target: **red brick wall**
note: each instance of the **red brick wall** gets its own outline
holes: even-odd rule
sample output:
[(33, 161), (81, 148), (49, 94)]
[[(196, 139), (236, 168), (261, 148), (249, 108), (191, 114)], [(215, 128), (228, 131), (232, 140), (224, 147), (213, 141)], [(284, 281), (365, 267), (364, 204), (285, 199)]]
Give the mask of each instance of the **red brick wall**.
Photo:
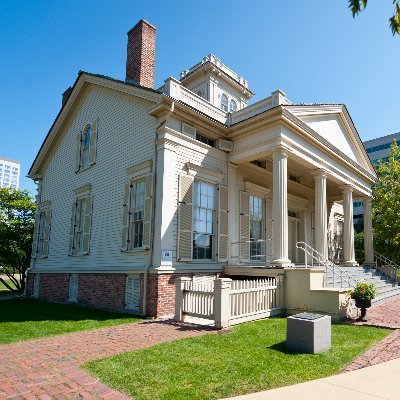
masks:
[(123, 311), (125, 300), (126, 274), (79, 274), (78, 293), (78, 303), (84, 305), (105, 310), (114, 311)]
[(28, 274), (26, 282), (26, 296), (27, 298), (31, 297), (33, 293), (33, 289), (34, 279), (35, 274), (29, 273)]
[(126, 79), (136, 81), (141, 85), (146, 87), (153, 88), (154, 82), (155, 43), (156, 28), (144, 20), (140, 20), (128, 33), (127, 55), (126, 70)]
[(51, 274), (41, 273), (40, 276), (39, 297), (41, 300), (53, 302), (64, 302), (68, 301), (69, 293), (69, 274)]

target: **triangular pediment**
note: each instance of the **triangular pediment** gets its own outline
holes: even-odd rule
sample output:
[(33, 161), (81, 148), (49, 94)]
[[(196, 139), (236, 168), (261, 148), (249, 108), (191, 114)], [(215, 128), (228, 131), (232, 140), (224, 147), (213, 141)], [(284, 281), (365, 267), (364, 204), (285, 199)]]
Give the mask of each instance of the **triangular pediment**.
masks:
[(313, 106), (289, 106), (288, 110), (333, 146), (352, 160), (375, 176), (375, 172), (366, 152), (364, 146), (345, 106), (341, 105), (328, 106), (322, 105), (320, 106), (317, 105)]

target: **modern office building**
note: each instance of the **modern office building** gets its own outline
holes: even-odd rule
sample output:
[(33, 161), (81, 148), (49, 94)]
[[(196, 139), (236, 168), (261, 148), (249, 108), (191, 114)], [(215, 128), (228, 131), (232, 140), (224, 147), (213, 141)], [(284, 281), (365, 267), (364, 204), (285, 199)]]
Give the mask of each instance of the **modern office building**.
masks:
[[(387, 161), (388, 159), (387, 157), (389, 149), (395, 139), (399, 144), (400, 140), (400, 132), (394, 134), (383, 136), (363, 142), (367, 153), (370, 159), (373, 164), (377, 164), (380, 160)], [(354, 218), (355, 222), (362, 218), (363, 214), (363, 203), (362, 199), (357, 199), (353, 204), (354, 214)]]
[(17, 188), (19, 187), (20, 171), (20, 164), (18, 161), (10, 159), (4, 157), (0, 157), (0, 187), (8, 187)]

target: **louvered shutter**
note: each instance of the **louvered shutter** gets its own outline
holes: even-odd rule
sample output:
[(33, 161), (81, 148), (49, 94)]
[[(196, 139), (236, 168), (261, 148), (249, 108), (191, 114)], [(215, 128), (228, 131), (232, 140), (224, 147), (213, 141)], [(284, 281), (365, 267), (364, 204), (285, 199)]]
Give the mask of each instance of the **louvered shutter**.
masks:
[(242, 191), (240, 193), (240, 222), (239, 220), (240, 228), (240, 258), (245, 260), (249, 260), (250, 256), (250, 242), (249, 244), (250, 236), (250, 230), (249, 207), (249, 193)]
[(152, 175), (150, 174), (145, 177), (145, 205), (144, 210), (143, 233), (143, 238), (142, 247), (146, 248), (150, 248), (151, 238), (151, 228), (152, 206), (152, 190), (153, 186)]
[(192, 235), (192, 209), (193, 187), (193, 177), (186, 175), (180, 175), (179, 196), (179, 217), (178, 240), (178, 260), (192, 260), (192, 255), (193, 240)]
[(69, 294), (69, 301), (72, 302), (77, 302), (78, 294), (78, 275), (76, 274), (72, 274), (70, 275)]
[(125, 185), (124, 194), (123, 213), (122, 224), (122, 244), (121, 251), (126, 251), (128, 250), (129, 238), (129, 234), (130, 212), (130, 195), (132, 187), (132, 183), (129, 183)]
[(138, 314), (140, 313), (140, 305), (141, 291), (140, 276), (128, 274), (126, 280), (125, 304), (125, 309), (132, 311)]
[(81, 167), (82, 151), (83, 132), (81, 131), (80, 131), (77, 136), (77, 141), (76, 160), (76, 165), (75, 172), (77, 172), (79, 171)]
[(268, 261), (272, 261), (273, 257), (272, 234), (272, 203), (271, 199), (267, 198), (265, 200), (265, 223), (266, 231), (265, 229), (266, 235), (265, 237), (266, 241), (266, 247), (265, 245), (266, 259)]
[(49, 244), (51, 225), (51, 210), (49, 209), (50, 210), (46, 210), (45, 215), (44, 235), (43, 238), (44, 238), (43, 249), (43, 256), (47, 257), (49, 252)]
[(98, 130), (98, 121), (97, 119), (92, 123), (91, 130), (90, 144), (89, 153), (89, 164), (91, 165), (95, 163), (96, 161), (97, 146)]
[(82, 243), (82, 253), (85, 254), (89, 254), (90, 250), (90, 240), (91, 226), (92, 216), (93, 196), (89, 195), (85, 197), (84, 207), (81, 212), (85, 213), (84, 214), (83, 238)]
[(69, 251), (69, 255), (73, 255), (74, 253), (74, 248), (75, 244), (74, 241), (75, 237), (76, 219), (77, 200), (75, 198), (73, 205), (72, 204), (71, 221), (70, 236)]
[(228, 187), (223, 185), (218, 185), (218, 200), (219, 198), (218, 216), (218, 261), (227, 261), (228, 257), (228, 195)]
[(35, 220), (33, 236), (32, 245), (31, 258), (35, 259), (37, 257), (38, 247), (39, 224), (40, 222), (40, 211), (38, 207), (36, 209), (35, 216)]

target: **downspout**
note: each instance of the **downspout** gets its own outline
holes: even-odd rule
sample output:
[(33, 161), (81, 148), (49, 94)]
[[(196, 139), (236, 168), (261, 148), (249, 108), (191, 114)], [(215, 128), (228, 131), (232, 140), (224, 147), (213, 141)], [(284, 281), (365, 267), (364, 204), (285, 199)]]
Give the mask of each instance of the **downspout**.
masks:
[[(144, 270), (143, 286), (142, 307), (142, 314), (145, 315), (147, 314), (147, 302), (148, 280), (149, 267), (153, 265), (153, 246), (151, 246), (150, 259)], [(154, 153), (153, 183), (153, 193), (152, 212), (153, 220), (154, 220), (156, 204), (157, 175), (156, 173), (157, 169), (158, 155), (157, 149), (157, 145), (155, 144)], [(155, 143), (156, 143), (158, 139), (157, 134), (158, 129), (166, 122), (168, 118), (174, 111), (174, 102), (172, 102), (164, 120), (157, 126), (155, 133)], [(151, 225), (152, 229), (151, 236), (153, 244), (154, 242), (154, 229), (155, 225), (153, 222)]]

